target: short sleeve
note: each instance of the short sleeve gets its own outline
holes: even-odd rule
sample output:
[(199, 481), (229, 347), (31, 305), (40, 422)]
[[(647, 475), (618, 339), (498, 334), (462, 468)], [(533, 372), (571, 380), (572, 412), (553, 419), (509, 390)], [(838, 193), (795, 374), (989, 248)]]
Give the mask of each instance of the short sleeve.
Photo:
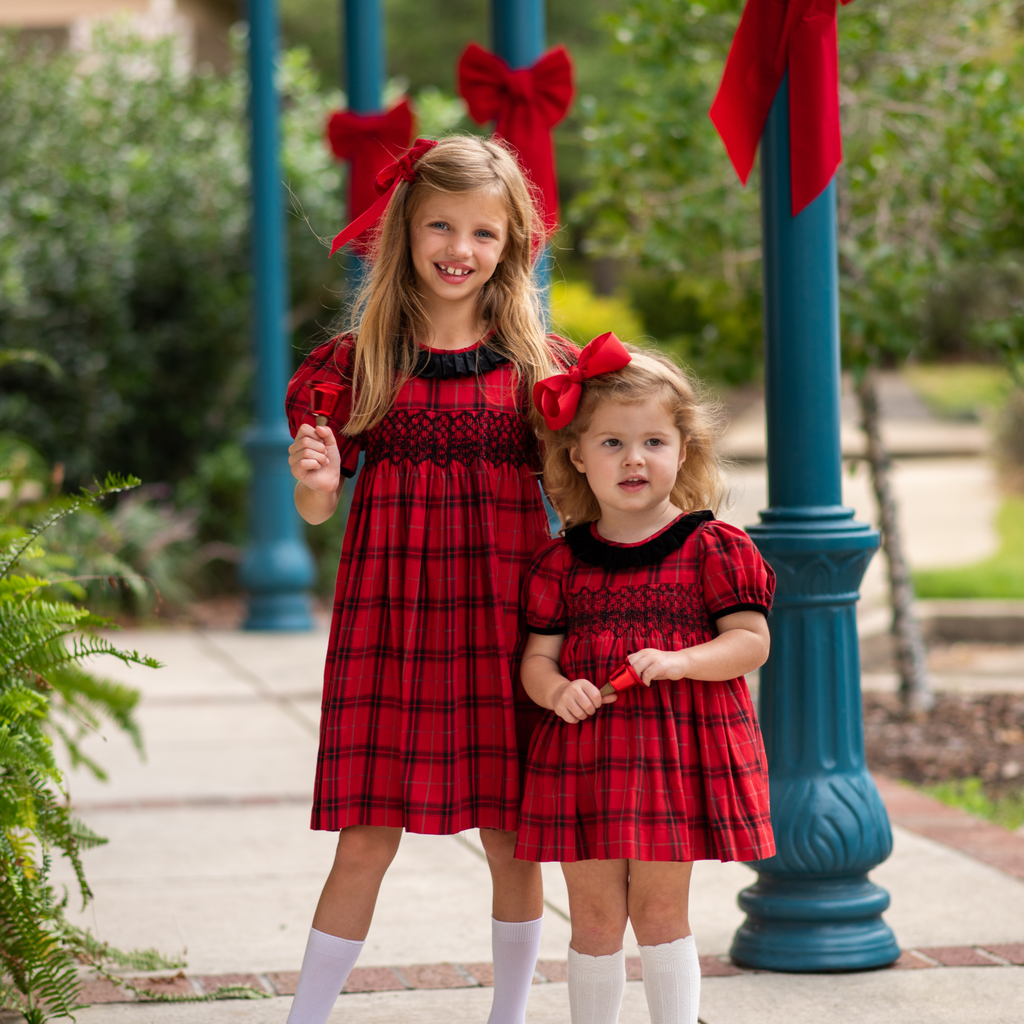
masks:
[(699, 541), (701, 548), (701, 575), (705, 604), (713, 620), (741, 611), (757, 611), (767, 615), (771, 607), (775, 586), (775, 573), (763, 559), (750, 537), (741, 529), (714, 519), (705, 524), (701, 530)]
[(524, 579), (522, 601), (529, 632), (555, 636), (566, 633), (568, 625), (563, 589), (565, 541), (559, 538), (549, 542), (537, 552)]
[(346, 370), (352, 347), (352, 337), (336, 338), (314, 350), (305, 360), (289, 382), (286, 395), (285, 408), (291, 435), (295, 436), (301, 423), (315, 424), (316, 418), (310, 408), (310, 388), (313, 383), (328, 383), (342, 386), (333, 413), (328, 416), (328, 424), (334, 433), (341, 456), (341, 473), (347, 477), (353, 476), (357, 467), (360, 447), (357, 439), (343, 434), (342, 429), (348, 421), (351, 405), (351, 386)]

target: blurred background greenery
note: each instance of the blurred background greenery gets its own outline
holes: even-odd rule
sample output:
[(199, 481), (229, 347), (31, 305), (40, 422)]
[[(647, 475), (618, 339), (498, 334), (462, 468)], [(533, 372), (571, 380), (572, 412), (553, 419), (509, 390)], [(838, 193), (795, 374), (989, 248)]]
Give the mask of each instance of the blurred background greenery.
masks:
[[(56, 544), (77, 545), (96, 559), (91, 600), (109, 610), (141, 617), (235, 588), (234, 565), (244, 540), (247, 467), (239, 440), (248, 420), (250, 374), (245, 32), (237, 26), (232, 69), (183, 68), (167, 42), (141, 40), (116, 27), (96, 33), (88, 57), (10, 35), (0, 38), (0, 355), (0, 453), (21, 460), (37, 488), (75, 488), (109, 471), (140, 476), (147, 485)], [(1024, 332), (1024, 53), (1023, 5), (992, 0), (953, 0), (939, 7), (924, 0), (862, 0), (839, 15), (845, 160), (838, 177), (844, 360), (851, 371), (898, 366), (939, 416), (990, 420), (1008, 487), (1024, 488), (1024, 412), (1019, 373)], [(758, 383), (761, 373), (760, 234), (756, 177), (741, 190), (707, 116), (742, 1), (548, 0), (548, 40), (570, 48), (579, 74), (576, 107), (556, 133), (564, 228), (556, 240), (552, 314), (554, 327), (580, 342), (606, 330), (660, 345), (722, 393)], [(290, 194), (291, 326), (296, 361), (326, 332), (339, 307), (343, 275), (323, 246), (343, 219), (344, 174), (323, 143), (323, 121), (345, 101), (339, 89), (337, 3), (332, 0), (282, 0), (283, 163)], [(425, 134), (471, 129), (453, 85), (453, 65), (467, 41), (489, 42), (488, 0), (386, 0), (389, 97), (411, 93)], [(321, 566), (320, 592), (331, 593), (341, 523), (309, 533)], [(156, 585), (147, 591), (104, 584), (110, 559)], [(1011, 501), (1000, 523), (1012, 548), (1020, 514)]]

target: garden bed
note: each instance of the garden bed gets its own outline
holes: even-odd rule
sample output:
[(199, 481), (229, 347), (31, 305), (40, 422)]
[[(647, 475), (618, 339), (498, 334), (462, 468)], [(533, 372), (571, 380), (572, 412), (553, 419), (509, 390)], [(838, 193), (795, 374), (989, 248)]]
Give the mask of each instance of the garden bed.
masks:
[(938, 798), (1013, 829), (1024, 825), (1024, 694), (939, 694), (932, 712), (919, 719), (904, 719), (898, 697), (893, 694), (869, 692), (864, 695), (865, 748), (870, 769), (922, 786)]

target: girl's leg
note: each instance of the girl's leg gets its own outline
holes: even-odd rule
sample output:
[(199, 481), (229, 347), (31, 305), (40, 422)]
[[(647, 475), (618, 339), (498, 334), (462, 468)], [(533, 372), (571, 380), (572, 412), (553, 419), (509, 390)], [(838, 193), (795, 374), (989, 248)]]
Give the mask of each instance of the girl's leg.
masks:
[(515, 860), (513, 856), (516, 840), (516, 833), (481, 828), (480, 833), (492, 877), (493, 893), (492, 916), (492, 954), (494, 966), (494, 992), (488, 1024), (524, 1024), (527, 1001), (535, 970), (542, 928), (543, 898), (540, 864), (533, 862)]
[(568, 888), (571, 925), (571, 942), (568, 954), (568, 986), (572, 1024), (616, 1024), (625, 984), (625, 963), (622, 942), (627, 919), (628, 862), (624, 860), (590, 861), (561, 864)]
[(644, 983), (652, 1024), (697, 1024), (700, 984), (700, 969), (694, 940), (688, 924), (688, 895), (692, 864), (684, 863), (629, 861), (630, 874), (628, 900), (629, 916), (640, 946)]
[(398, 828), (352, 826), (341, 831), (333, 865), (322, 892), (314, 917), (292, 1006), (287, 1024), (324, 1024), (358, 956), (369, 928), (381, 881), (399, 846), (402, 830)]

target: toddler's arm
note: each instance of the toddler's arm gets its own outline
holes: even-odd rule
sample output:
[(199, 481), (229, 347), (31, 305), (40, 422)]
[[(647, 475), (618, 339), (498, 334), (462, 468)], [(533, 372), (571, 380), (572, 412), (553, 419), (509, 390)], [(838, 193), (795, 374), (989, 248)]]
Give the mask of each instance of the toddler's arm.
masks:
[(765, 615), (756, 611), (742, 611), (723, 616), (717, 620), (718, 636), (711, 641), (678, 651), (662, 651), (654, 649), (643, 649), (629, 656), (628, 660), (647, 686), (656, 679), (688, 679), (714, 681), (732, 679), (758, 668), (766, 662), (769, 653), (770, 639)]
[(562, 674), (558, 659), (564, 639), (564, 635), (549, 635), (530, 633), (526, 644), (521, 669), (523, 685), (531, 699), (540, 706), (555, 711), (562, 719), (571, 724), (579, 723), (595, 713), (602, 704), (614, 702), (618, 695), (602, 696), (597, 686), (587, 679), (570, 680)]
[(341, 463), (339, 450), (333, 433), (329, 427), (301, 424), (298, 429), (293, 443), (289, 448), (289, 464), (293, 475), (298, 481), (295, 490), (295, 504), (302, 518), (314, 525), (325, 521), (333, 515), (340, 498), (342, 482), (340, 467)]

